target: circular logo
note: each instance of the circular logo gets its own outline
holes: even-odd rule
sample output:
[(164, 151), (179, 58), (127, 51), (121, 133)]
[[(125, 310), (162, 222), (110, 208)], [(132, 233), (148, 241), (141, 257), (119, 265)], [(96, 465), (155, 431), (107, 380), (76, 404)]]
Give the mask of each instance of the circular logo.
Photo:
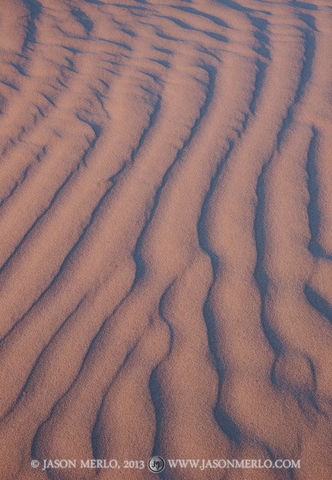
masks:
[(32, 460), (31, 463), (31, 467), (34, 468), (38, 468), (40, 464), (41, 463), (37, 460)]
[(165, 466), (165, 460), (160, 456), (154, 456), (152, 457), (151, 457), (148, 463), (148, 467), (151, 472), (154, 473), (160, 473), (164, 470)]

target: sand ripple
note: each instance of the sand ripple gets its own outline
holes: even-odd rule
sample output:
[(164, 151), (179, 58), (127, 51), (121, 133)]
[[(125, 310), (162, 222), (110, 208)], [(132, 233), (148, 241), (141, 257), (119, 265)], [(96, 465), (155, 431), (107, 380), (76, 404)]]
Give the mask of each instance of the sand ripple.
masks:
[(231, 480), (327, 480), (331, 478), (332, 352), (332, 163), (332, 5), (330, 0), (301, 1), (217, 0), (10, 0), (2, 0), (0, 39), (0, 232), (0, 480), (72, 480), (145, 479), (157, 477), (145, 471), (31, 469), (30, 459), (147, 458), (156, 453), (166, 458), (301, 458), (301, 470), (166, 470), (160, 477), (166, 480), (226, 479)]

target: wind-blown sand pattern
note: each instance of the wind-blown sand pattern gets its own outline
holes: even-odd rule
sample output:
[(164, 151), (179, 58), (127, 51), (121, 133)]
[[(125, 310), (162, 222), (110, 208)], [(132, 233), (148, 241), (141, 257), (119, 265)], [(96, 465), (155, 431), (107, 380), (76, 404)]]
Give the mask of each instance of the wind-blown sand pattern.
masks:
[(166, 469), (159, 477), (168, 480), (224, 479), (231, 480), (326, 480), (332, 478), (332, 162), (332, 0), (297, 1), (219, 0), (1, 0), (0, 151), (0, 320), (0, 476), (1, 480), (92, 480), (157, 478), (147, 470), (31, 469), (31, 459), (149, 459), (153, 454), (169, 458), (301, 459), (301, 469), (225, 470)]

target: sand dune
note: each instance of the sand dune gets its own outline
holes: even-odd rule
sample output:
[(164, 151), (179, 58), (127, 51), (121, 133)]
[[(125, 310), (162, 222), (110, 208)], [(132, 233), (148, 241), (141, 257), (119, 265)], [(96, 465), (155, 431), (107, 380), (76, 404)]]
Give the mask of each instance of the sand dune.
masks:
[[(230, 480), (329, 480), (332, 476), (332, 206), (332, 4), (330, 0), (300, 1), (228, 0), (1, 0), (0, 27), (0, 230), (0, 480), (92, 480), (157, 478), (147, 469), (41, 468), (44, 459), (113, 459), (148, 460), (153, 454), (168, 459), (301, 459), (301, 469), (171, 469), (168, 465), (159, 476), (165, 480), (225, 479)], [(41, 462), (40, 468), (31, 468), (32, 459)]]

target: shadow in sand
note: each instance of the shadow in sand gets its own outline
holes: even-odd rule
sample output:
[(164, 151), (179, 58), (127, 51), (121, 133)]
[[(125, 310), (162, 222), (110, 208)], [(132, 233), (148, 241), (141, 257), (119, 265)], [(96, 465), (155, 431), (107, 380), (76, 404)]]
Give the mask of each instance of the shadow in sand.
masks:
[(258, 99), (262, 90), (264, 83), (265, 76), (267, 64), (259, 59), (257, 59), (256, 62), (256, 70), (257, 68), (253, 93), (251, 101), (249, 105), (249, 109), (252, 115), (254, 115), (256, 111), (256, 107)]
[[(160, 383), (158, 376), (158, 364), (153, 370), (150, 377), (149, 384), (149, 389), (152, 402), (154, 406), (155, 414), (156, 425), (154, 439), (154, 443), (151, 454), (154, 455), (158, 455), (161, 453), (160, 440), (162, 437), (162, 422), (164, 418), (164, 412), (165, 410), (163, 402), (163, 390)], [(163, 306), (166, 298), (170, 290), (173, 286), (175, 282), (175, 279), (168, 286), (161, 297), (158, 308), (158, 312), (160, 317), (165, 323), (168, 327), (170, 336), (168, 356), (172, 349), (174, 341), (174, 334), (173, 329), (171, 325), (168, 321), (163, 312)]]
[(172, 16), (156, 15), (155, 14), (156, 17), (168, 20), (180, 27), (186, 30), (190, 30), (190, 31), (202, 33), (218, 41), (223, 42), (228, 42), (228, 39), (222, 34), (221, 34), (207, 30), (205, 30), (194, 27), (187, 23), (177, 18)]
[(332, 307), (327, 300), (326, 300), (322, 297), (314, 290), (313, 290), (307, 283), (304, 288), (304, 293), (308, 302), (309, 302), (312, 307), (316, 310), (328, 320), (331, 325), (332, 323)]
[(210, 258), (212, 269), (212, 273), (213, 277), (203, 307), (203, 314), (207, 331), (208, 343), (218, 377), (218, 393), (214, 410), (214, 416), (219, 427), (230, 440), (236, 443), (240, 443), (240, 431), (238, 427), (221, 406), (221, 393), (224, 376), (224, 368), (219, 355), (218, 340), (218, 336), (216, 330), (216, 320), (213, 310), (210, 305), (210, 300), (213, 289), (216, 282), (219, 265), (219, 258), (210, 247), (208, 235), (205, 224), (209, 211), (211, 199), (217, 185), (224, 166), (233, 150), (234, 144), (230, 140), (228, 150), (219, 163), (215, 172), (211, 180), (209, 189), (205, 197), (202, 205), (201, 214), (197, 224), (197, 229), (199, 244), (201, 248)]
[(321, 257), (332, 261), (332, 256), (327, 254), (323, 248), (319, 243), (318, 239), (321, 221), (321, 216), (319, 208), (319, 190), (318, 173), (316, 163), (316, 149), (318, 138), (318, 131), (312, 126), (312, 136), (308, 150), (306, 167), (307, 177), (307, 186), (309, 194), (309, 201), (307, 207), (309, 228), (310, 230), (310, 239), (308, 247), (311, 254), (316, 257)]
[(283, 346), (276, 333), (271, 326), (265, 309), (266, 298), (268, 294), (268, 289), (269, 279), (264, 266), (264, 260), (266, 248), (266, 242), (264, 224), (265, 194), (265, 188), (264, 181), (265, 174), (273, 158), (273, 153), (269, 160), (264, 165), (257, 181), (256, 189), (257, 203), (254, 222), (254, 232), (257, 256), (254, 277), (260, 293), (261, 301), (261, 324), (264, 333), (277, 358), (283, 350)]
[(85, 30), (87, 36), (89, 36), (91, 32), (93, 29), (94, 24), (90, 17), (88, 17), (86, 13), (79, 8), (75, 7), (70, 10), (72, 15), (73, 15), (77, 22), (81, 24)]
[(153, 219), (156, 209), (157, 209), (162, 192), (175, 165), (179, 162), (186, 147), (189, 145), (197, 131), (202, 120), (211, 102), (213, 96), (216, 71), (215, 67), (209, 65), (203, 64), (200, 67), (207, 71), (209, 79), (205, 101), (201, 107), (199, 114), (191, 129), (190, 133), (187, 139), (184, 143), (182, 147), (177, 153), (173, 161), (165, 172), (160, 185), (155, 193), (153, 205), (148, 218), (145, 223), (143, 228), (137, 240), (133, 255), (136, 265), (136, 273), (134, 285), (145, 275), (145, 263), (141, 253), (142, 247), (146, 232)]
[(196, 8), (184, 6), (172, 5), (172, 8), (176, 9), (199, 16), (206, 18), (210, 20), (214, 23), (220, 26), (227, 27), (229, 27), (227, 23), (223, 20), (218, 17), (196, 9)]
[(288, 108), (286, 116), (283, 121), (281, 128), (277, 136), (277, 150), (280, 151), (280, 147), (284, 137), (291, 124), (293, 120), (295, 106), (299, 103), (302, 98), (304, 94), (305, 89), (312, 75), (312, 66), (316, 48), (316, 44), (315, 37), (313, 33), (310, 29), (300, 28), (303, 34), (304, 44), (304, 48), (303, 63), (302, 68), (300, 73), (298, 85), (295, 94), (293, 104)]
[(36, 43), (36, 30), (37, 32), (36, 22), (39, 18), (43, 7), (41, 3), (37, 0), (21, 0), (29, 12), (27, 20), (26, 31), (26, 35), (24, 41), (23, 40), (22, 52), (28, 48), (30, 44)]

